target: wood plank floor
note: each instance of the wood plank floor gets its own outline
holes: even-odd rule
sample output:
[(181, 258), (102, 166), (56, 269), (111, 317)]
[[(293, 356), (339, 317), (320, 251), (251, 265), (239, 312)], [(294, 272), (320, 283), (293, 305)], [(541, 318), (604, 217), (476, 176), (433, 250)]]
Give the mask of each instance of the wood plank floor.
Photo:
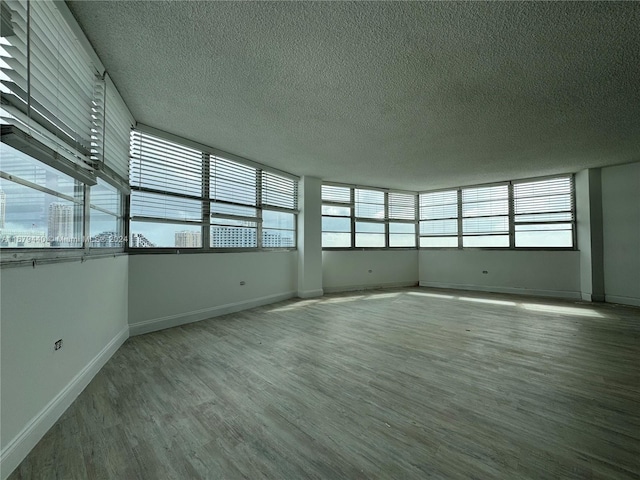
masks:
[(320, 299), (293, 300), (129, 339), (12, 475), (10, 479), (261, 479), (457, 478), (464, 479), (640, 479), (640, 309), (610, 305), (597, 305), (515, 296), (417, 288), (408, 288), (328, 295)]

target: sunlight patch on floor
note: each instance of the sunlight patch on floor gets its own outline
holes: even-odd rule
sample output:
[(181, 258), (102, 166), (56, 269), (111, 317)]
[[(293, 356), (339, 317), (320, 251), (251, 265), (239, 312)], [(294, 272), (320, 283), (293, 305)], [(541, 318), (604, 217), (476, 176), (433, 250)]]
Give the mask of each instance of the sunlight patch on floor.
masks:
[(330, 298), (322, 301), (323, 304), (333, 304), (346, 303), (358, 300), (364, 298), (364, 296), (362, 295), (356, 295), (354, 296), (344, 297)]
[(517, 302), (486, 299), (469, 297), (458, 297), (459, 300), (487, 304), (492, 304), (504, 306), (516, 306)]
[(420, 296), (424, 296), (428, 297), (446, 299), (453, 299), (454, 297), (449, 295), (437, 294), (430, 293), (416, 292), (407, 292), (408, 295)]
[(530, 304), (522, 303), (520, 307), (531, 311), (564, 315), (579, 316), (597, 318), (603, 318), (603, 315), (593, 310), (585, 308), (567, 307), (551, 305)]

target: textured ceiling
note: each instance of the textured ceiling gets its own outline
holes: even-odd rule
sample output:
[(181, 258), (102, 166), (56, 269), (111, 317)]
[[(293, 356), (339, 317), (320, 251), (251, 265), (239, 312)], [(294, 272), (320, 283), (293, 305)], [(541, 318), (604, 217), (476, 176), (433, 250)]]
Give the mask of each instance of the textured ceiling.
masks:
[(71, 8), (138, 121), (292, 173), (357, 184), (419, 190), (575, 171), (585, 168), (640, 160), (640, 3), (513, 2), (505, 3), (324, 2), (68, 1)]

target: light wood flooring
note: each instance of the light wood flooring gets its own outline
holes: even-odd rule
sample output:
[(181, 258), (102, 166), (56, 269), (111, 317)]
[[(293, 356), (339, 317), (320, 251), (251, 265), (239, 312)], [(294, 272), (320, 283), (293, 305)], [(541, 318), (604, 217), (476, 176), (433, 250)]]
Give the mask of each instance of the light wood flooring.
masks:
[(640, 479), (640, 309), (514, 296), (419, 288), (408, 288), (327, 295), (320, 299), (288, 301), (129, 339), (10, 477), (16, 479), (368, 479), (381, 478), (416, 479)]

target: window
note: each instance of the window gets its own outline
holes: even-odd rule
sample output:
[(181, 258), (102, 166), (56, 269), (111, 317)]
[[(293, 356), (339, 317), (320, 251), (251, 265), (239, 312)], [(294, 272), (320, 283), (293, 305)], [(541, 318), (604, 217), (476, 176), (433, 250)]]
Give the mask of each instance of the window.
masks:
[(416, 248), (416, 194), (406, 192), (392, 192), (385, 190), (324, 184), (322, 188), (322, 248)]
[(466, 187), (460, 189), (420, 194), (420, 247), (491, 247), (514, 248), (574, 248), (575, 215), (573, 175), (547, 179), (515, 181), (497, 185)]
[(508, 184), (495, 186), (466, 188), (462, 189), (462, 221), (463, 247), (509, 247), (509, 199)]
[(3, 257), (3, 262), (24, 259), (69, 257), (77, 254), (72, 250), (84, 248), (83, 255), (90, 253), (89, 248), (122, 248), (122, 192), (128, 192), (128, 172), (121, 165), (128, 166), (129, 132), (133, 121), (126, 106), (78, 27), (64, 2), (28, 2), (24, 0), (2, 0), (2, 36), (0, 40), (0, 90), (2, 97), (0, 112), (1, 135), (0, 184), (0, 244), (1, 248), (60, 250), (53, 255), (45, 251)]
[(420, 247), (458, 247), (458, 194), (457, 190), (450, 190), (436, 192), (419, 194), (420, 204)]
[(263, 248), (296, 248), (297, 183), (295, 177), (265, 171), (260, 168), (224, 158), (200, 149), (191, 148), (146, 132), (134, 131), (131, 137), (130, 184), (131, 182), (129, 244), (131, 248), (232, 249)]
[(562, 177), (553, 179), (515, 183), (513, 187), (514, 193), (515, 247), (573, 247), (574, 215), (573, 188), (571, 177)]
[(353, 208), (352, 189), (348, 187), (322, 185), (322, 247), (352, 247), (352, 214)]
[(416, 198), (415, 194), (411, 194), (394, 192), (388, 192), (389, 247), (416, 247)]
[[(130, 246), (139, 248), (164, 247), (194, 248), (202, 245), (201, 233), (203, 193), (202, 186), (203, 159), (201, 152), (139, 131), (134, 131), (131, 135), (130, 182), (132, 191), (130, 198)], [(194, 238), (185, 246), (181, 232), (189, 232)]]
[[(356, 188), (354, 192), (355, 206), (355, 247), (386, 247), (385, 234), (385, 193), (382, 191)], [(363, 221), (366, 219), (372, 219), (369, 221)]]
[(102, 180), (98, 179), (98, 183), (90, 188), (90, 246), (94, 248), (119, 248), (124, 246), (122, 227), (122, 195), (118, 190)]
[(258, 210), (258, 179), (259, 171), (255, 168), (221, 158), (213, 157), (211, 161), (210, 186), (212, 203), (211, 208), (211, 247), (218, 248), (258, 248), (258, 225), (259, 221)]
[(296, 217), (292, 212), (297, 206), (298, 184), (293, 179), (262, 170), (261, 175), (262, 236), (262, 247), (269, 248), (287, 247), (292, 248), (296, 246)]
[(0, 247), (7, 248), (79, 248), (83, 246), (83, 185), (78, 181), (36, 160), (4, 143), (0, 143)]

